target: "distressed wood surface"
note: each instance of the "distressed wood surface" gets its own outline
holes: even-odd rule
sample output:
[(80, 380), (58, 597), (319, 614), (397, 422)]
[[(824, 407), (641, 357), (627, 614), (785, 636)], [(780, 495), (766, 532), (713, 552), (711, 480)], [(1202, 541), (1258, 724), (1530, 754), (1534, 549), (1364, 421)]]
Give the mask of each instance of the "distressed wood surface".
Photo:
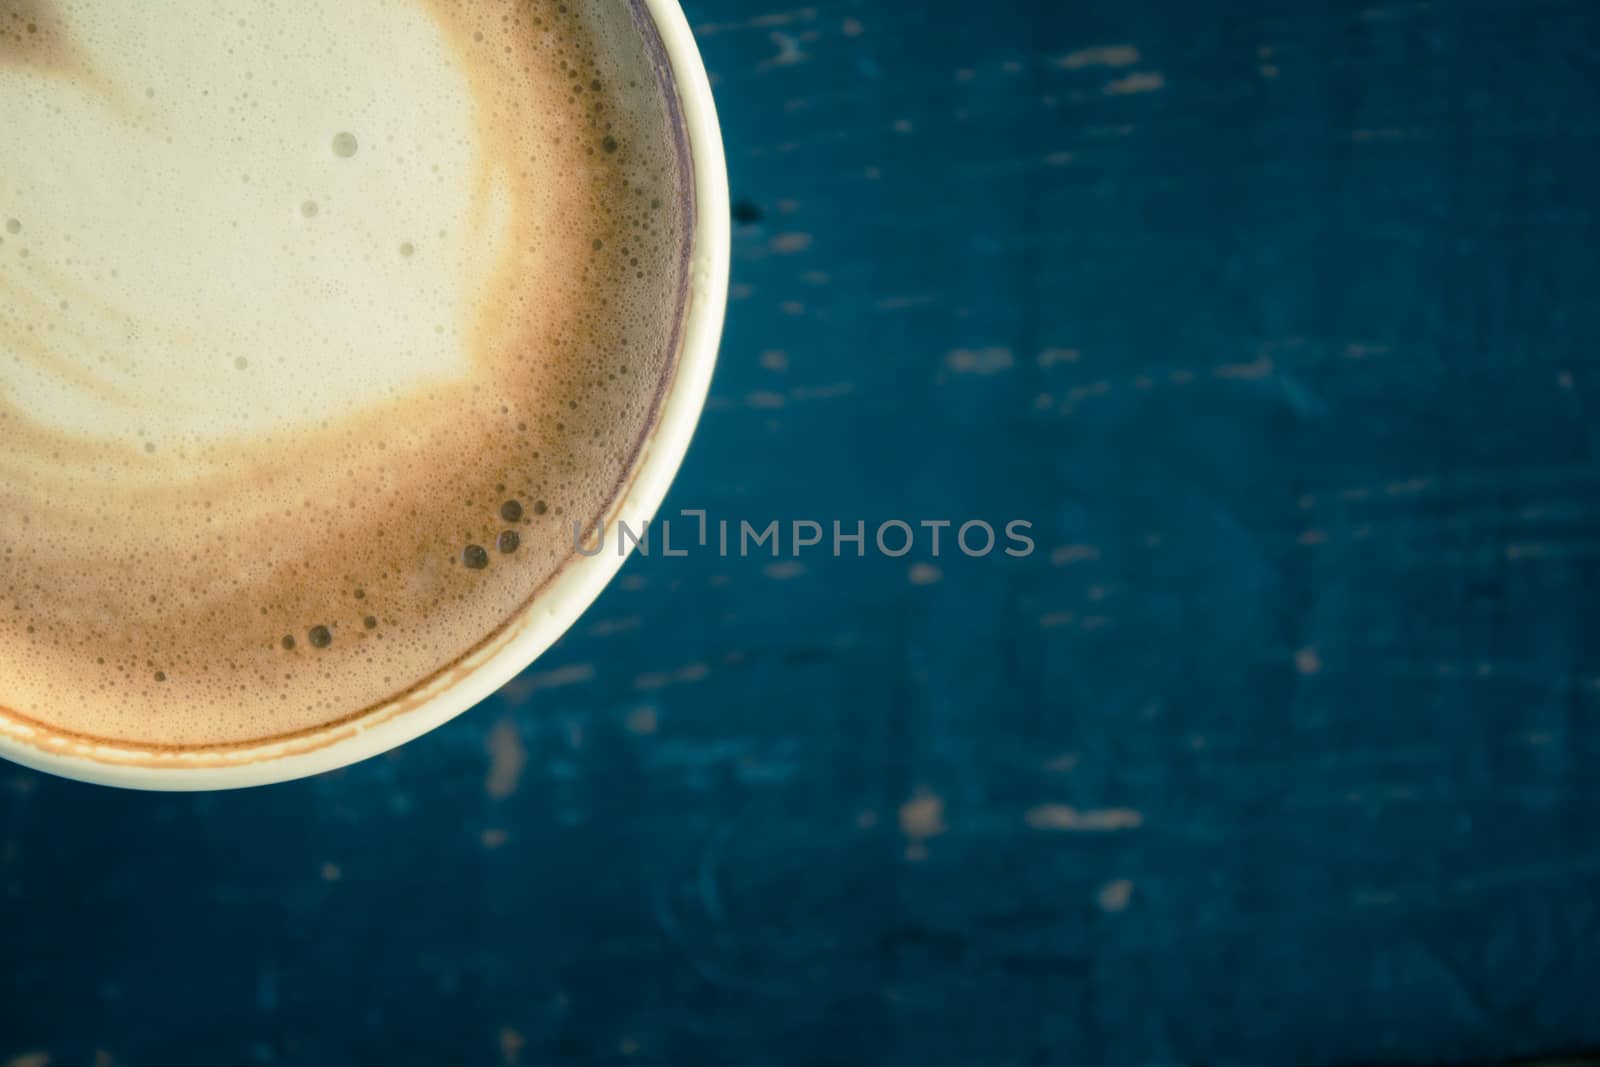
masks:
[(689, 0), (722, 107), (738, 214), (733, 306), (712, 401), (669, 504), (738, 520), (1032, 519), (1040, 550), (1030, 558), (637, 559), (561, 645), (497, 699), (394, 755), (302, 784), (217, 796), (124, 795), (0, 769), (0, 1064), (907, 1064), (1281, 1065), (1487, 1062), (1600, 1048), (1600, 470), (1597, 466), (1600, 10), (1585, 0), (1498, 2), (821, 0), (774, 9), (736, 0)]

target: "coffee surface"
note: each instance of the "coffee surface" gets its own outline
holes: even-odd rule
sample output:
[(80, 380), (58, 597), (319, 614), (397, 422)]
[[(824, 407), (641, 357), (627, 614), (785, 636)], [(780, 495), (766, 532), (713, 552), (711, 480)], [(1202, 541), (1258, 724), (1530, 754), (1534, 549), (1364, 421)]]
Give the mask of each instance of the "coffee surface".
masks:
[(386, 703), (449, 666), (514, 618), (573, 553), (573, 527), (601, 516), (624, 484), (668, 376), (687, 284), (688, 178), (669, 89), (632, 4), (611, 0), (292, 0), (158, 4), (143, 0), (0, 0), (0, 712), (78, 736), (167, 748), (242, 743), (311, 729)]

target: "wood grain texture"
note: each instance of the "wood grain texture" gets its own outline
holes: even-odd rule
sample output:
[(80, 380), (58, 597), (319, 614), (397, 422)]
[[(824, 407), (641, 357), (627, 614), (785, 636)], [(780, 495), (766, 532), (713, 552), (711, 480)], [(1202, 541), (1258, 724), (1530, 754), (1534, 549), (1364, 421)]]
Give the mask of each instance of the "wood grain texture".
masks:
[(1600, 597), (1596, 224), (1600, 222), (1600, 10), (1581, 0), (957, 2), (689, 0), (722, 108), (739, 221), (731, 318), (709, 410), (669, 504), (736, 520), (1032, 519), (1040, 549), (1030, 558), (638, 558), (566, 640), (496, 700), (394, 755), (310, 782), (220, 797), (128, 796), (0, 771), (0, 1062), (387, 1064), (1465, 1064), (1600, 1049)]

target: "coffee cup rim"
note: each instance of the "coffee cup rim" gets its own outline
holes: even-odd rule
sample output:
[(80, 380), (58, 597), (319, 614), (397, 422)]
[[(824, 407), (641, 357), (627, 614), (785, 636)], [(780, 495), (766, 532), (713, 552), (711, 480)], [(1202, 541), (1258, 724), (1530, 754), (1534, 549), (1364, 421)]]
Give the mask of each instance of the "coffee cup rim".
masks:
[[(0, 757), (25, 767), (92, 784), (156, 791), (202, 791), (267, 785), (333, 771), (401, 746), (477, 706), (530, 666), (571, 628), (621, 569), (632, 549), (574, 556), (495, 637), (412, 692), (356, 718), (284, 737), (210, 749), (161, 750), (57, 735), (46, 728), (0, 716)], [(707, 71), (679, 0), (632, 0), (655, 27), (675, 91), (690, 162), (694, 221), (687, 304), (673, 370), (663, 387), (659, 413), (642, 444), (631, 475), (601, 523), (602, 532), (621, 522), (638, 531), (656, 514), (685, 456), (708, 395), (726, 310), (731, 251), (730, 195), (721, 132)]]

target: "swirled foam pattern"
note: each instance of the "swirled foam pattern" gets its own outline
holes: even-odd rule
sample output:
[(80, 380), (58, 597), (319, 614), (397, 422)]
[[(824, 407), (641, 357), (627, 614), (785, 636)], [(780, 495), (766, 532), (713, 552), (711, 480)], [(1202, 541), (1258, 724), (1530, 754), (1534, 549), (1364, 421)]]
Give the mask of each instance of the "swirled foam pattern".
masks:
[(238, 744), (311, 729), (385, 703), (447, 667), (515, 616), (572, 554), (572, 524), (602, 515), (624, 484), (669, 372), (685, 295), (690, 206), (671, 93), (630, 5), (616, 0), (220, 0), (180, 5), (134, 0), (0, 0), (0, 711), (74, 736), (165, 748)]

